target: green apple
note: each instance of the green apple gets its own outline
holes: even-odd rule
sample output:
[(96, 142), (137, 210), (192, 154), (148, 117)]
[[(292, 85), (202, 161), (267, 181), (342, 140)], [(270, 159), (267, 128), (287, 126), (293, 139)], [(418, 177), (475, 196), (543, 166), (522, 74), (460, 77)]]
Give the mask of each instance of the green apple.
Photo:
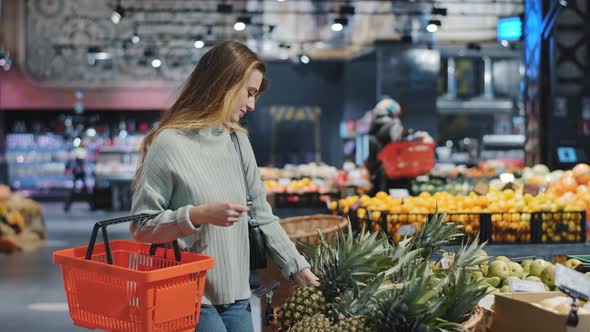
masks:
[(497, 287), (496, 288), (500, 285), (501, 279), (502, 278), (496, 277), (489, 277), (482, 280), (482, 283), (487, 284), (493, 287)]
[(512, 261), (505, 256), (498, 256), (494, 259), (497, 260), (503, 261), (507, 263), (511, 262)]
[(541, 274), (543, 270), (546, 266), (550, 264), (546, 261), (541, 259), (535, 259), (530, 265), (530, 275), (541, 277)]
[(576, 259), (569, 259), (565, 264), (565, 266), (571, 269), (576, 270), (582, 263), (582, 262)]
[(542, 282), (541, 278), (534, 276), (529, 276), (524, 279), (526, 280), (535, 281)]
[(510, 275), (516, 277), (520, 279), (523, 278), (525, 273), (521, 265), (517, 263), (513, 262), (509, 262), (508, 265), (510, 269)]
[(526, 273), (530, 273), (530, 266), (533, 261), (534, 260), (528, 259), (523, 261), (519, 264), (523, 267), (523, 269)]
[(481, 268), (481, 270), (484, 276), (487, 276), (489, 271), (489, 266), (487, 265), (482, 265)]
[(487, 276), (490, 277), (498, 277), (502, 279), (506, 278), (510, 276), (510, 270), (507, 263), (501, 260), (496, 260), (490, 264)]
[(504, 293), (506, 292), (510, 292), (510, 288), (507, 284), (506, 286), (503, 286), (500, 291), (500, 292)]
[(588, 272), (586, 272), (585, 275), (590, 276), (590, 271)]
[(548, 292), (552, 290), (548, 287), (550, 286), (544, 285), (545, 292), (546, 290)]
[(543, 270), (541, 274), (541, 278), (544, 284), (545, 284), (550, 287), (554, 287), (555, 265), (547, 265)]

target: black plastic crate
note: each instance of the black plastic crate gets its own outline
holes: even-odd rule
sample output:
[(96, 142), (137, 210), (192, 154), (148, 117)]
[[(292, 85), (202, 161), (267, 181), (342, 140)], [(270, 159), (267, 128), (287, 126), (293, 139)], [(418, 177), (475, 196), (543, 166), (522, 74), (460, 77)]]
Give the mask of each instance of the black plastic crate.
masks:
[(535, 220), (535, 214), (528, 212), (500, 212), (496, 213), (489, 213), (491, 232), (489, 242), (491, 244), (524, 244), (535, 243), (537, 239), (534, 235), (536, 231), (534, 220)]
[(582, 243), (586, 241), (586, 211), (563, 211), (561, 212), (537, 212), (538, 224), (539, 230), (538, 228), (537, 240), (541, 243)]

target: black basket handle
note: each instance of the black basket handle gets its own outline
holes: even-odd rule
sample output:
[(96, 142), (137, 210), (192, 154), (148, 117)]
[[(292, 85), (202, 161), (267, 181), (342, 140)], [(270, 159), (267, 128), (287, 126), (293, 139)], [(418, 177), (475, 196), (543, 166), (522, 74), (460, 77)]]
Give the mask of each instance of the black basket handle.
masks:
[[(147, 220), (155, 218), (158, 214), (140, 214), (132, 216), (118, 218), (101, 221), (95, 223), (85, 257), (86, 261), (91, 259), (95, 244), (99, 229), (101, 229), (104, 243), (107, 260), (107, 264), (113, 264), (113, 261), (111, 249), (107, 233), (107, 226), (121, 223), (132, 222), (143, 220)], [(180, 261), (181, 259), (180, 249), (177, 240), (172, 241), (176, 261)], [(165, 244), (152, 244), (149, 253), (153, 257), (157, 248), (165, 246)]]

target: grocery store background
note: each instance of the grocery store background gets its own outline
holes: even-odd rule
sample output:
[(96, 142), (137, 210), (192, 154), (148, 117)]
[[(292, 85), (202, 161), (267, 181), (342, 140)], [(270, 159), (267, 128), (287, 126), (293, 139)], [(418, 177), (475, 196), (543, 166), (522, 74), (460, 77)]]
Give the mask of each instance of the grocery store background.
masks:
[[(403, 187), (413, 196), (425, 191), (468, 195), (479, 181), (487, 186), (524, 185), (533, 193), (555, 187), (560, 193), (589, 197), (583, 174), (575, 174), (575, 184), (559, 182), (563, 172), (590, 160), (590, 4), (584, 0), (407, 0), (401, 1), (341, 0), (146, 1), (132, 0), (0, 0), (0, 184), (0, 203), (20, 212), (26, 225), (0, 228), (0, 251), (15, 252), (0, 257), (0, 331), (76, 331), (69, 318), (59, 269), (50, 262), (53, 250), (86, 244), (94, 222), (128, 214), (132, 180), (139, 157), (138, 147), (146, 133), (154, 126), (201, 55), (214, 44), (231, 38), (245, 43), (266, 61), (272, 88), (260, 100), (245, 122), (276, 214), (282, 218), (328, 212), (329, 203), (350, 195)], [(436, 142), (436, 164), (429, 176), (402, 181), (372, 181), (363, 166), (369, 155), (369, 124), (372, 109), (383, 96), (393, 97), (402, 107), (404, 129), (427, 132)], [(587, 251), (585, 232), (561, 236), (549, 246), (550, 237), (526, 240), (509, 232), (493, 238), (504, 245), (489, 246), (491, 254), (556, 256)], [(112, 238), (129, 238), (126, 225), (112, 228)]]

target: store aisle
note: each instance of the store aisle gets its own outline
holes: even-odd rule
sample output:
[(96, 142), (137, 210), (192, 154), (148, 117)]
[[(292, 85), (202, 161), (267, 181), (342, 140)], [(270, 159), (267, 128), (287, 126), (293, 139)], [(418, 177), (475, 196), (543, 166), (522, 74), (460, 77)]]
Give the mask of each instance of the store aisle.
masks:
[[(106, 212), (102, 211), (90, 212), (86, 204), (74, 204), (68, 214), (64, 216), (62, 203), (48, 203), (43, 205), (43, 210), (47, 225), (47, 242), (45, 246), (33, 252), (23, 252), (12, 255), (0, 255), (0, 332), (32, 331), (55, 332), (83, 331), (85, 330), (74, 326), (69, 316), (61, 274), (59, 267), (52, 264), (52, 252), (64, 248), (87, 245), (93, 225), (97, 221), (124, 216), (126, 212)], [(110, 239), (129, 239), (128, 224), (109, 226)], [(253, 309), (255, 319), (259, 317), (259, 305), (253, 301)]]

